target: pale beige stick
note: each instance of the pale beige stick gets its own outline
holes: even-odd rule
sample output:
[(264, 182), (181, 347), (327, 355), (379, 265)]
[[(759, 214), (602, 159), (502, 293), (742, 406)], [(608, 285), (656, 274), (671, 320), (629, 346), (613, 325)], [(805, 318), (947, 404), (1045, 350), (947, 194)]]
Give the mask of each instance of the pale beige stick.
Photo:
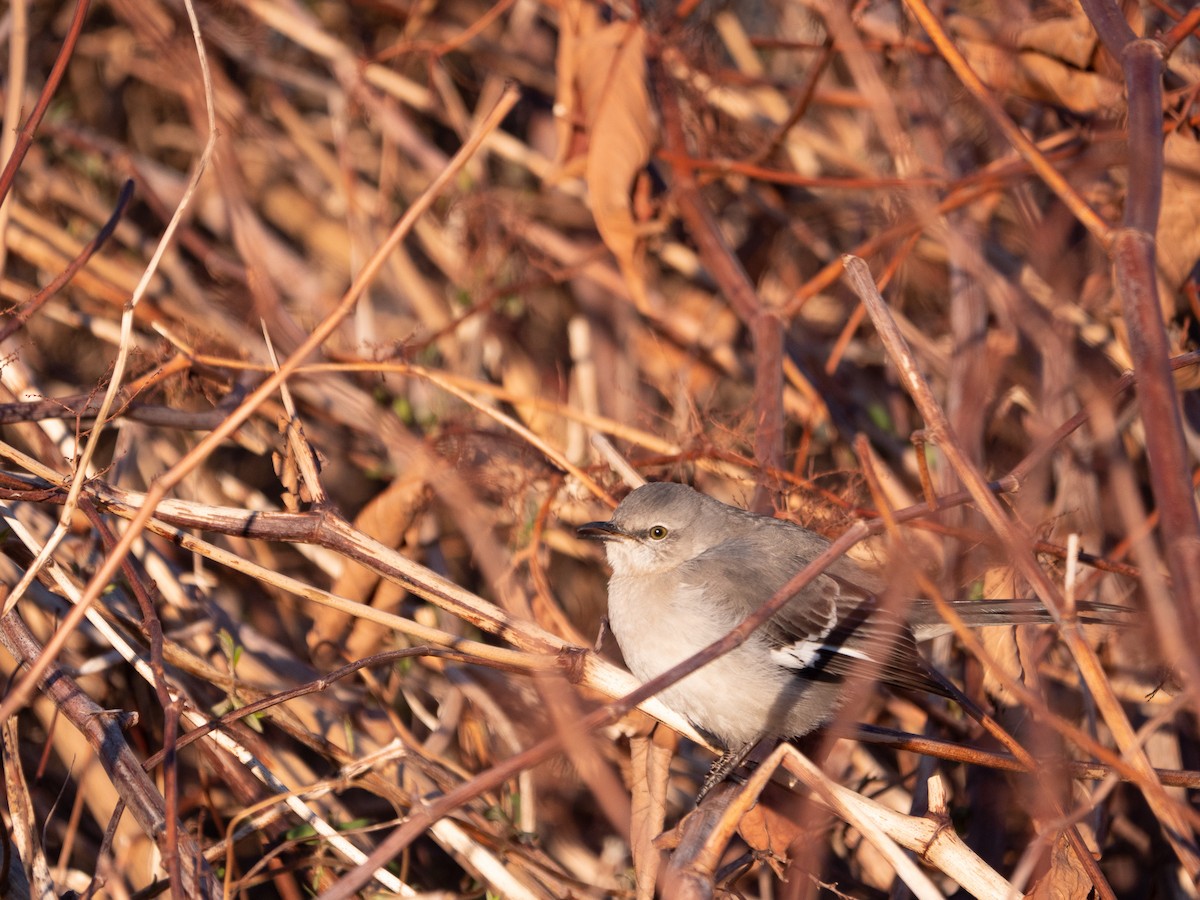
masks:
[[(517, 396), (502, 386), (447, 372), (437, 372), (439, 381), (477, 393), (555, 413), (569, 420), (579, 422), (595, 430), (646, 448), (662, 455), (677, 455), (684, 452), (680, 445), (613, 419), (576, 408), (570, 404), (558, 402), (541, 397)], [(349, 363), (318, 363), (299, 367), (296, 374), (312, 374), (326, 371), (341, 372), (380, 372), (428, 378), (433, 371), (421, 365), (399, 362), (363, 362)], [(186, 346), (170, 335), (163, 335), (197, 363), (238, 370), (270, 371), (262, 365), (240, 360), (189, 352)], [(702, 458), (695, 461), (697, 468), (752, 484), (749, 464), (743, 465), (725, 461)]]
[[(569, 320), (567, 329), (569, 354), (571, 359), (568, 406), (580, 409), (589, 416), (599, 416), (599, 395), (595, 360), (593, 356), (591, 330), (588, 320), (583, 315), (575, 315)], [(566, 455), (572, 460), (583, 461), (587, 455), (586, 430), (578, 420), (567, 419)]]
[[(872, 801), (832, 781), (813, 763), (791, 745), (786, 743), (780, 746), (783, 767), (798, 778), (843, 819), (861, 831), (866, 838), (892, 862), (898, 874), (915, 868), (913, 861), (901, 852), (897, 858), (897, 844), (915, 852), (924, 860), (950, 877), (974, 896), (994, 898), (1009, 897), (1013, 892), (1012, 886), (989, 866), (961, 840), (949, 822), (902, 814)], [(906, 884), (916, 892), (914, 882), (902, 875)], [(935, 795), (931, 791), (931, 810)], [(934, 896), (942, 896), (934, 887)], [(921, 879), (929, 880), (918, 870)]]
[(975, 502), (981, 514), (1004, 543), (1011, 561), (1051, 614), (1123, 756), (1141, 776), (1137, 783), (1158, 819), (1162, 822), (1164, 834), (1190, 878), (1200, 872), (1200, 853), (1191, 841), (1193, 831), (1183, 811), (1167, 793), (1137, 739), (1136, 734), (1094, 650), (1081, 635), (1077, 620), (1064, 618), (1060, 595), (1031, 553), (1032, 541), (1023, 523), (1011, 518), (988, 488), (985, 478), (964, 454), (942, 409), (938, 406), (913, 354), (899, 332), (864, 260), (848, 255), (843, 258), (849, 281), (869, 312), (906, 389), (925, 420), (928, 430)]
[(472, 154), (478, 149), (487, 133), (496, 128), (516, 103), (519, 93), (514, 89), (507, 93), (481, 126), (480, 130), (455, 156), (448, 167), (409, 208), (368, 262), (336, 307), (297, 348), (295, 352), (216, 428), (203, 438), (177, 463), (156, 481), (146, 496), (146, 502), (88, 584), (79, 605), (72, 610), (56, 634), (47, 642), (42, 658), (28, 669), (0, 704), (0, 721), (15, 711), (35, 688), (38, 680), (59, 652), (86, 609), (100, 594), (113, 577), (158, 503), (253, 414), (256, 409), (276, 392), (279, 386), (312, 352), (316, 351), (350, 313), (359, 298), (381, 269), (392, 249), (399, 244)]
[[(430, 89), (401, 75), (387, 65), (362, 60), (346, 45), (338, 40), (308, 13), (295, 4), (286, 5), (270, 0), (240, 0), (243, 6), (267, 25), (316, 55), (329, 61), (333, 69), (344, 67), (368, 84), (419, 112), (436, 114), (438, 102)], [(513, 135), (500, 129), (486, 135), (484, 144), (503, 158), (524, 168), (542, 181), (553, 176), (555, 167), (551, 160), (530, 148)], [(581, 198), (584, 191), (582, 179), (574, 179), (554, 185), (558, 191)]]
[[(152, 518), (147, 524), (147, 529), (175, 541), (183, 548), (201, 555), (219, 564), (311, 601), (406, 634), (420, 641), (453, 648), (503, 666), (530, 671), (546, 668), (561, 669), (546, 655), (512, 650), (463, 639), (361, 603), (343, 598), (266, 568), (193, 536), (183, 529)], [(187, 520), (191, 528), (217, 527), (221, 531), (238, 530), (235, 522), (247, 523), (253, 518), (272, 513), (210, 506), (189, 501), (168, 500), (159, 505), (163, 514)], [(464, 605), (476, 605), (477, 615), (471, 622), (492, 633), (519, 628), (520, 624), (507, 619), (497, 607), (458, 587), (456, 595)], [(92, 486), (95, 497), (108, 511), (132, 519), (144, 505), (144, 495), (96, 484)], [(38, 478), (65, 488), (60, 474), (7, 444), (0, 442), (0, 458), (9, 458), (30, 469)], [(565, 647), (557, 637), (534, 627), (527, 636), (529, 642), (540, 641), (554, 652)], [(422, 567), (412, 564), (416, 568), (406, 569), (414, 577), (420, 577)], [(451, 581), (437, 587), (455, 587)]]
[[(4, 129), (0, 141), (0, 159), (7, 161), (12, 155), (16, 146), (25, 92), (28, 40), (28, 0), (14, 0), (10, 6), (11, 29), (8, 41), (9, 59), (3, 122)], [(0, 209), (0, 279), (5, 272), (8, 248), (6, 234), (11, 208), (14, 202), (11, 190)]]
[[(286, 381), (280, 384), (281, 399), (287, 418), (285, 427), (287, 450), (299, 470), (301, 484), (306, 488), (313, 504), (322, 505), (329, 503), (319, 476), (317, 459), (312, 448), (304, 437), (302, 423)], [(265, 321), (260, 320), (268, 356), (276, 371), (279, 367), (279, 361)], [(280, 461), (280, 477), (284, 475), (283, 468), (287, 461)], [(290, 486), (284, 484), (285, 489), (291, 490)]]
[[(14, 718), (4, 722), (0, 729), (0, 739), (3, 749), (3, 773), (8, 811), (10, 840), (9, 855), (10, 876), (5, 886), (8, 896), (50, 900), (61, 895), (55, 885), (41, 838), (42, 829), (21, 761), (21, 746), (18, 720)], [(13, 866), (12, 854), (18, 856), (18, 864)], [(21, 886), (15, 878), (25, 878), (25, 883)]]
[(190, 552), (196, 553), (216, 563), (306, 600), (391, 629), (421, 642), (448, 648), (496, 665), (527, 672), (548, 671), (562, 671), (553, 655), (511, 650), (462, 638), (377, 608), (330, 593), (248, 560), (152, 518), (147, 524), (147, 529), (171, 539)]
[(425, 370), (423, 377), (467, 403), (485, 415), (500, 423), (524, 439), (563, 470), (573, 476), (583, 484), (596, 496), (615, 506), (613, 498), (585, 472), (519, 422), (496, 409), (480, 402), (439, 374), (431, 370)]
[(759, 802), (759, 796), (774, 773), (782, 766), (806, 784), (818, 800), (858, 830), (872, 847), (877, 849), (895, 873), (914, 894), (923, 900), (944, 900), (944, 895), (897, 843), (916, 849), (929, 845), (938, 832), (930, 833), (929, 826), (939, 824), (928, 819), (904, 816), (833, 782), (793, 746), (785, 742), (779, 745), (753, 772), (743, 787), (739, 789), (705, 838), (704, 845), (689, 864), (667, 876), (679, 880), (670, 886), (685, 895), (696, 882), (710, 883), (727, 845), (734, 835), (742, 819)]
[[(145, 292), (190, 203), (212, 155), (217, 137), (211, 79), (198, 21), (191, 0), (184, 0), (201, 66), (209, 133), (204, 149), (198, 159), (188, 185), (139, 282), (122, 312), (121, 337), (109, 384), (100, 406), (88, 441), (75, 465), (75, 474), (57, 527), (6, 602), (3, 609), (5, 614), (13, 608), (66, 535), (109, 413), (120, 390), (129, 354), (135, 309)], [(6, 702), (0, 710), (0, 722), (16, 707)], [(47, 666), (56, 650), (51, 650), (54, 640), (47, 646)], [(59, 633), (69, 632), (65, 626)]]
[(591, 441), (592, 446), (602, 459), (615, 471), (619, 474), (624, 482), (632, 488), (636, 488), (645, 484), (646, 480), (629, 462), (624, 456), (619, 453), (608, 437), (596, 431), (592, 436)]
[(698, 874), (710, 879), (723, 849), (735, 832), (738, 823), (758, 801), (759, 796), (772, 776), (782, 765), (804, 782), (818, 799), (858, 830), (868, 842), (880, 852), (903, 882), (921, 900), (944, 900), (944, 896), (895, 841), (891, 832), (909, 817), (894, 812), (891, 820), (868, 813), (878, 805), (833, 782), (793, 746), (785, 742), (779, 745), (752, 774), (743, 788), (738, 791), (706, 840), (704, 848), (696, 858)]
[[(328, 518), (326, 534), (355, 559), (426, 600), (482, 629), (536, 654), (553, 654), (574, 648), (537, 625), (508, 615), (502, 609), (373, 539), (340, 520)], [(209, 529), (232, 533), (245, 533), (252, 521), (276, 518), (294, 521), (296, 531), (312, 532), (313, 514), (266, 513), (167, 499), (156, 504), (160, 516), (190, 528)], [(327, 605), (337, 604), (340, 611), (440, 643), (436, 632), (416, 633), (410, 620), (387, 618), (390, 614), (322, 592), (302, 583), (289, 583), (276, 574), (272, 576), (280, 587)], [(591, 653), (584, 656), (580, 682), (614, 699), (628, 694), (640, 684), (632, 675)], [(95, 481), (89, 486), (105, 510), (131, 519), (140, 518), (150, 496), (124, 490)], [(638, 707), (698, 743), (708, 745), (689, 723), (652, 697)], [(513, 664), (522, 669), (531, 668), (531, 653), (518, 654), (498, 648), (478, 651), (498, 663)], [(207, 554), (209, 545), (189, 535), (179, 534), (180, 545)], [(211, 558), (223, 564), (238, 567), (252, 565), (233, 555), (224, 556), (219, 553)], [(166, 535), (173, 526), (155, 523), (153, 527)], [(0, 443), (0, 455), (9, 450)]]
[[(338, 831), (298, 798), (256, 757), (224, 731), (218, 729), (209, 732), (207, 737), (232, 754), (257, 777), (277, 794), (282, 795), (277, 799), (286, 803), (298, 817), (329, 842), (332, 847), (355, 865), (361, 865), (367, 856), (342, 836)], [(92, 606), (84, 608), (89, 622), (150, 686), (156, 684), (154, 672), (142, 653), (132, 645)], [(61, 593), (80, 609), (82, 593), (57, 563), (52, 560), (45, 566)], [(37, 553), (39, 541), (10, 511), (6, 503), (0, 502), (0, 514), (9, 528), (31, 552)], [(390, 890), (410, 895), (416, 892), (385, 870), (381, 869), (374, 873), (375, 879)], [(183, 703), (182, 714), (195, 729), (210, 724), (210, 719)], [(167, 687), (174, 701), (182, 699), (168, 683)]]
[[(1115, 788), (1121, 785), (1125, 780), (1119, 775), (1110, 771), (1077, 807), (1075, 811), (1059, 820), (1046, 823), (1042, 830), (1042, 836), (1052, 840), (1056, 833), (1100, 809), (1102, 804)], [(1138, 741), (1144, 746), (1158, 730), (1172, 723), (1191, 701), (1186, 692), (1169, 699), (1163, 707), (1138, 729)], [(1026, 849), (1012, 871), (1011, 879), (1017, 890), (1018, 897), (1025, 892), (1026, 884), (1033, 874), (1042, 858), (1048, 840), (1034, 840)], [(1092, 828), (1092, 834), (1098, 829)]]
[(922, 0), (905, 0), (905, 4), (924, 29), (957, 77), (1041, 180), (1074, 215), (1079, 222), (1107, 249), (1112, 241), (1112, 229), (1070, 182), (1042, 153), (996, 99), (943, 28), (936, 16)]

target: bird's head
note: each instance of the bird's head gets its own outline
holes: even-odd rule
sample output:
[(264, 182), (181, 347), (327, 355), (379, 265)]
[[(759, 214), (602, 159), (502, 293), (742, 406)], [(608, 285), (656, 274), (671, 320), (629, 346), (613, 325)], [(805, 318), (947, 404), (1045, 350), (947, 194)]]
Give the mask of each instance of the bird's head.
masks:
[(608, 561), (616, 577), (656, 575), (673, 570), (721, 541), (723, 511), (730, 509), (685, 485), (664, 482), (647, 484), (636, 489), (622, 501), (609, 521), (592, 522), (578, 527), (579, 536), (604, 541)]

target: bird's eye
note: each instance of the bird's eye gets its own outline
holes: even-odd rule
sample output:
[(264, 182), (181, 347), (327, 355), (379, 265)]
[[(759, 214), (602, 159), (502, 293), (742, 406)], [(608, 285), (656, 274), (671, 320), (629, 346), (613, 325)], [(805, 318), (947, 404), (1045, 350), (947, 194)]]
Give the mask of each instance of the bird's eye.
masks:
[(668, 529), (662, 525), (654, 525), (648, 531), (648, 535), (652, 540), (659, 541), (665, 539), (668, 534)]

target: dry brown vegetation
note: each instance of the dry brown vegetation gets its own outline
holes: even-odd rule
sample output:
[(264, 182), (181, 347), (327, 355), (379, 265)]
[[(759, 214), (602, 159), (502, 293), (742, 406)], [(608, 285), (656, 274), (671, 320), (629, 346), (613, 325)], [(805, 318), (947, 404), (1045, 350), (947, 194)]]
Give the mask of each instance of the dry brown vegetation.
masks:
[[(5, 305), (0, 437), (6, 694), (0, 704), (10, 890), (302, 897), (425, 893), (460, 896), (893, 896), (1184, 897), (1198, 882), (1200, 546), (1195, 503), (1197, 263), (1200, 254), (1199, 13), (1185, 2), (937, 4), (905, 2), (594, 5), (584, 0), (84, 0), (11, 3), (0, 22), (5, 58), (0, 268)], [(1041, 597), (1060, 624), (943, 639), (928, 651), (1005, 729), (990, 736), (946, 702), (858, 690), (829, 738), (777, 751), (746, 784), (726, 784), (686, 819), (710, 754), (689, 727), (651, 700), (635, 712), (611, 643), (594, 653), (606, 577), (597, 552), (574, 535), (639, 478), (676, 480), (855, 542), (902, 594)], [(1139, 624), (1121, 631), (1077, 626), (1074, 599), (1128, 604)], [(857, 721), (883, 728), (868, 741), (839, 738)], [(803, 784), (765, 783), (779, 764)]]

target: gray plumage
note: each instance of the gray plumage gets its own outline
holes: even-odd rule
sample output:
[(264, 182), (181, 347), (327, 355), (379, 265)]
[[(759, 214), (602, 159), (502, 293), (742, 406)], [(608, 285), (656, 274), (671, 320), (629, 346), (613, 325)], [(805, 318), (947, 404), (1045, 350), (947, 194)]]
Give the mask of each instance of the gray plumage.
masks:
[[(652, 483), (634, 490), (616, 509), (611, 520), (581, 526), (579, 535), (604, 541), (611, 574), (608, 596), (608, 622), (633, 675), (646, 682), (724, 636), (830, 545), (826, 539), (795, 524), (732, 507), (678, 483)], [(768, 736), (796, 738), (831, 720), (845, 691), (845, 679), (867, 675), (892, 686), (946, 694), (945, 683), (932, 673), (916, 650), (916, 640), (948, 630), (929, 601), (914, 601), (902, 623), (876, 609), (875, 597), (883, 583), (844, 557), (833, 563), (743, 644), (661, 692), (661, 700), (727, 749), (741, 748)], [(955, 606), (969, 625), (1048, 622), (1047, 611), (1031, 601), (958, 601)]]

